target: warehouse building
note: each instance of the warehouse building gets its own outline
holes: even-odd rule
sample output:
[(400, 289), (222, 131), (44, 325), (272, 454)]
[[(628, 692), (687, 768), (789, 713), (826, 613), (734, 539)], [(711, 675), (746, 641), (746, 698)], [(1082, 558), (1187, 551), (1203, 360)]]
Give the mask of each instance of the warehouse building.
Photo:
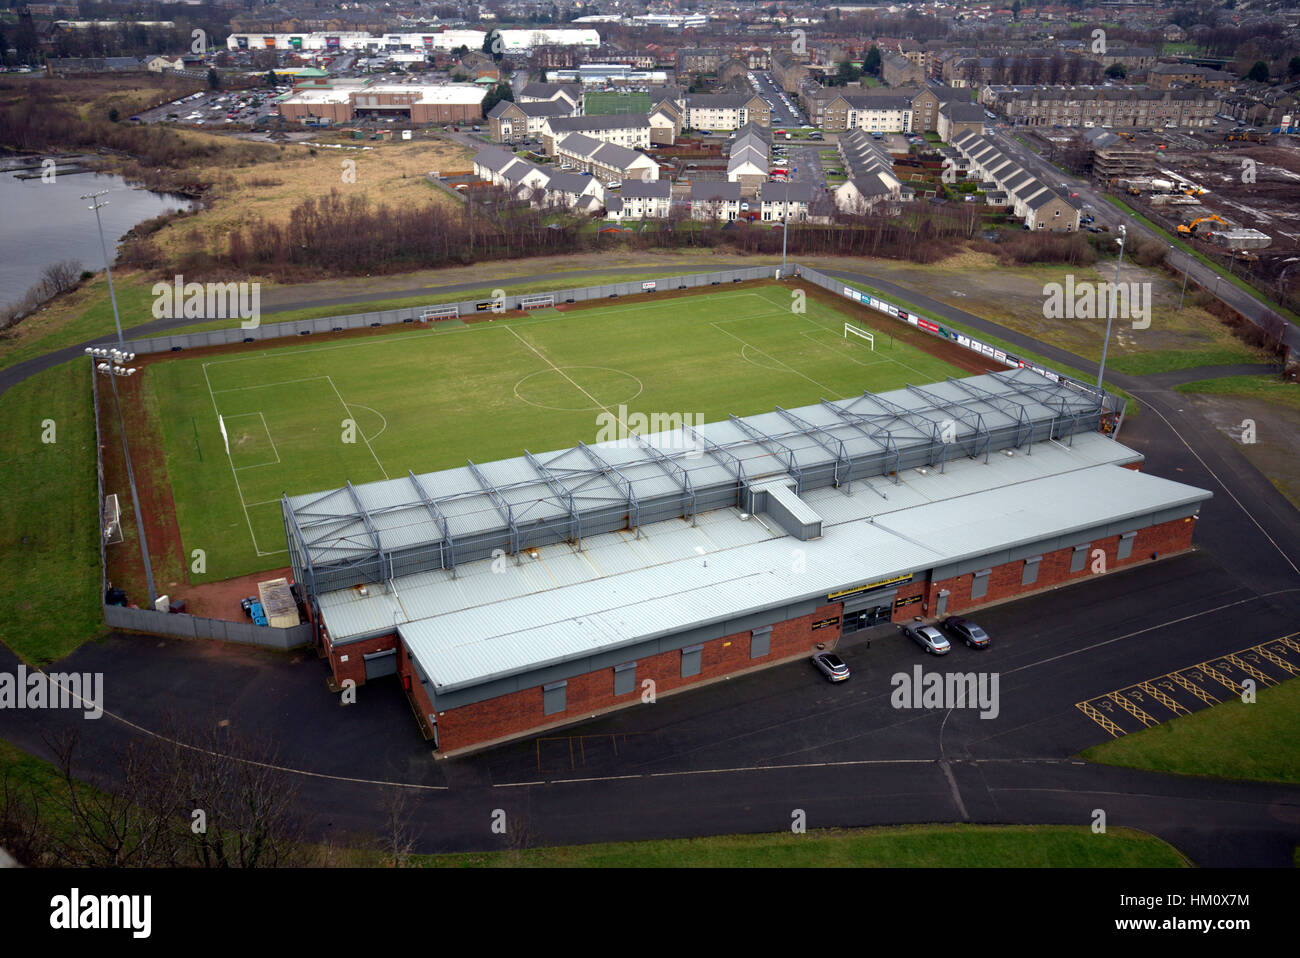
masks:
[(320, 646), (339, 684), (397, 675), (426, 737), (444, 754), (482, 746), (638, 703), (649, 680), (658, 695), (796, 658), (873, 624), (941, 616), (1096, 575), (1103, 556), (1107, 572), (1190, 548), (1195, 515), (1211, 493), (1137, 471), (1143, 458), (1098, 430), (1121, 404), (1085, 386), (1024, 368), (660, 432), (494, 462), (282, 499), (293, 576), (304, 588)]
[(301, 89), (276, 103), (278, 114), (292, 122), (333, 124), (350, 122), (356, 118), (369, 115), (404, 119), (415, 124), (477, 123), (483, 117), (482, 104), (487, 92), (481, 84), (372, 84), (364, 86), (344, 85), (330, 87)]

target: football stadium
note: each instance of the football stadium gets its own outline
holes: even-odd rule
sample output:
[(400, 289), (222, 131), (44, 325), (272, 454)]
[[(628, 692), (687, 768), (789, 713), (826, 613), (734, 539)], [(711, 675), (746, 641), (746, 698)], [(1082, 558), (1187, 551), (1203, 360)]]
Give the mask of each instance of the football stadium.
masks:
[(805, 270), (794, 277), (651, 283), (425, 309), (378, 322), (363, 314), (322, 330), (265, 328), (256, 335), (133, 344), (148, 359), (123, 390), (160, 437), (166, 463), (145, 479), (169, 490), (177, 539), (151, 548), (187, 556), (205, 549), (206, 569), (187, 576), (191, 588), (261, 572), (290, 579), (304, 624), (298, 632), (328, 661), (333, 688), (391, 681), (408, 697), (420, 732), (442, 756), (475, 749), (810, 654), (864, 628), (965, 611), (1187, 550), (1205, 491), (1140, 472), (1142, 457), (1114, 438), (1123, 403), (1093, 387), (1008, 355)]

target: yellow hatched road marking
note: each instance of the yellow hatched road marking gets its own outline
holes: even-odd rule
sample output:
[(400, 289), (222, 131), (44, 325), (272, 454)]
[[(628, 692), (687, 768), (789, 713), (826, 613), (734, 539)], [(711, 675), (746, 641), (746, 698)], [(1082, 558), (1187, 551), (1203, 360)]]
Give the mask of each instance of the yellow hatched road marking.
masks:
[(1117, 738), (1124, 734), (1122, 728), (1100, 712), (1088, 701), (1076, 703), (1076, 705), (1081, 711), (1113, 736)]
[(1109, 693), (1108, 698), (1120, 706), (1148, 727), (1159, 723), (1147, 713), (1118, 691)]
[(1212, 696), (1204, 689), (1184, 676), (1179, 672), (1170, 672), (1169, 677), (1184, 689), (1190, 692), (1206, 704), (1212, 705), (1219, 704), (1220, 700)]
[(1152, 682), (1148, 681), (1136, 686), (1158, 701), (1167, 709), (1176, 714), (1191, 714), (1188, 709), (1159, 689)]
[(1265, 644), (1255, 647), (1255, 651), (1278, 667), (1293, 675), (1300, 673), (1300, 668), (1292, 664), (1267, 648)]
[(1203, 672), (1211, 678), (1218, 682), (1230, 691), (1235, 695), (1241, 691), (1241, 686), (1217, 670), (1207, 662), (1203, 662), (1194, 667), (1194, 668)]
[(1233, 653), (1225, 656), (1225, 659), (1242, 671), (1245, 672), (1262, 685), (1267, 686), (1275, 685), (1277, 681), (1256, 668), (1237, 654)]

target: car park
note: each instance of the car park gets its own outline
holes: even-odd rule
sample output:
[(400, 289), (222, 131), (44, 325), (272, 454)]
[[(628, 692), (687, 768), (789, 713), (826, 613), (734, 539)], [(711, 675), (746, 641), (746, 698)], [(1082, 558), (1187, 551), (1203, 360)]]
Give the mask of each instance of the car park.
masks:
[(935, 626), (903, 626), (902, 631), (904, 635), (919, 645), (928, 652), (938, 655), (947, 654), (951, 649), (951, 645), (947, 638)]
[(962, 617), (956, 616), (950, 616), (944, 621), (943, 626), (951, 634), (960, 639), (968, 646), (972, 648), (987, 648), (990, 643), (990, 637), (979, 625)]
[(814, 666), (831, 682), (840, 682), (848, 679), (850, 675), (848, 667), (836, 654), (829, 652), (822, 652), (814, 655), (811, 660)]

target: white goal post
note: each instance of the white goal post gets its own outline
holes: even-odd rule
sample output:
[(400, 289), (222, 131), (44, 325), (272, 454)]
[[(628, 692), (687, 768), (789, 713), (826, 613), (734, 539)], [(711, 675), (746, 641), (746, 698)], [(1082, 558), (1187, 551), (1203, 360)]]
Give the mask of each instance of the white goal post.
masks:
[(433, 322), (450, 319), (454, 319), (459, 317), (459, 307), (455, 304), (446, 304), (426, 307), (421, 314), (421, 318), (422, 322)]
[(103, 514), (104, 527), (102, 531), (105, 544), (116, 544), (124, 541), (120, 523), (120, 507), (117, 494), (110, 494), (105, 499)]
[(872, 351), (874, 351), (874, 337), (871, 332), (846, 322), (844, 325), (844, 337), (847, 343), (850, 334), (852, 334), (866, 340), (869, 344)]
[(555, 303), (554, 294), (550, 293), (544, 294), (533, 294), (521, 296), (519, 304), (521, 309), (546, 308), (554, 307)]

